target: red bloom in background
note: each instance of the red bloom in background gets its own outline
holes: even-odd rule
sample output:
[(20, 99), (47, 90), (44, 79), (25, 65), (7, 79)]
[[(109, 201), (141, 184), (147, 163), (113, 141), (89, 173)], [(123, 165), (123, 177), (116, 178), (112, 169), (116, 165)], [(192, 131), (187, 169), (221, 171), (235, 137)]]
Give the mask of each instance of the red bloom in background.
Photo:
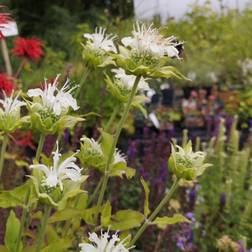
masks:
[[(3, 34), (2, 33), (1, 28), (6, 24), (12, 20), (9, 13), (1, 12), (0, 13), (0, 39), (4, 38)], [(2, 8), (5, 6), (1, 5), (0, 4), (0, 8)]]
[(31, 60), (37, 60), (41, 58), (44, 54), (42, 41), (36, 38), (27, 39), (20, 37), (19, 37), (15, 39), (14, 43), (13, 54), (17, 57), (23, 57), (27, 58)]
[(25, 132), (17, 131), (15, 135), (14, 136), (15, 140), (15, 144), (19, 145), (17, 146), (26, 147), (30, 147), (32, 149), (36, 149), (35, 145), (34, 145), (32, 133), (31, 131)]
[(8, 95), (10, 95), (12, 92), (14, 88), (14, 84), (12, 80), (13, 78), (7, 75), (8, 74), (0, 73), (0, 90), (5, 92)]

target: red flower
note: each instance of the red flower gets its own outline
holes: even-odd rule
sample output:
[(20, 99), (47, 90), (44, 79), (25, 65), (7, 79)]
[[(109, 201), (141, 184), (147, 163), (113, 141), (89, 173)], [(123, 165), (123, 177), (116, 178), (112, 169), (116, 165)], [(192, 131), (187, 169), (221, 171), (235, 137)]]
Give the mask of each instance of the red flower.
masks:
[(9, 76), (3, 73), (0, 73), (0, 90), (5, 92), (8, 95), (10, 95), (12, 92), (14, 88), (14, 83), (12, 81), (12, 77)]
[(13, 54), (17, 57), (23, 57), (27, 58), (31, 60), (37, 60), (41, 58), (44, 54), (43, 49), (43, 45), (42, 41), (36, 38), (27, 39), (19, 37), (14, 41), (14, 43)]
[(26, 147), (30, 147), (31, 149), (35, 149), (35, 146), (33, 142), (33, 138), (32, 133), (31, 131), (25, 132), (23, 132), (17, 131), (15, 135), (15, 138), (18, 138), (15, 140), (15, 144), (19, 145), (17, 146)]

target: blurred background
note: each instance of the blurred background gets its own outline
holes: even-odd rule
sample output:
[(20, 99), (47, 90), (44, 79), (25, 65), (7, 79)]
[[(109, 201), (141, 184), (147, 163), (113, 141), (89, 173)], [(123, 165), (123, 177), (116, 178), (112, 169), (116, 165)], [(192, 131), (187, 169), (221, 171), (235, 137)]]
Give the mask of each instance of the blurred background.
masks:
[[(157, 26), (161, 26), (161, 32), (167, 36), (174, 35), (184, 43), (185, 50), (181, 61), (174, 61), (174, 65), (192, 81), (162, 80), (151, 83), (152, 91), (148, 94), (150, 101), (146, 103), (147, 117), (137, 110), (131, 113), (124, 128), (123, 135), (119, 146), (128, 156), (129, 166), (137, 168), (137, 176), (133, 181), (123, 183), (118, 179), (111, 184), (111, 191), (118, 194), (111, 194), (114, 209), (122, 209), (126, 208), (141, 209), (143, 194), (138, 180), (142, 176), (150, 183), (151, 193), (151, 206), (155, 206), (172, 180), (167, 168), (167, 158), (170, 152), (169, 143), (173, 137), (180, 143), (186, 142), (187, 137), (192, 139), (196, 150), (203, 149), (208, 153), (209, 162), (215, 164), (200, 180), (199, 184), (186, 185), (169, 205), (169, 212), (182, 212), (193, 222), (174, 226), (170, 225), (162, 231), (150, 227), (137, 246), (146, 252), (162, 252), (193, 251), (207, 252), (224, 251), (247, 252), (252, 246), (252, 195), (251, 191), (252, 177), (251, 153), (252, 103), (252, 17), (251, 0), (215, 0), (211, 1), (169, 0), (73, 0), (1, 0), (4, 10), (10, 12), (18, 27), (18, 35), (5, 37), (13, 72), (12, 85), (17, 89), (21, 87), (24, 91), (31, 87), (41, 86), (45, 77), (50, 80), (61, 72), (62, 78), (70, 77), (74, 85), (80, 82), (82, 89), (77, 98), (83, 114), (92, 111), (98, 113), (105, 121), (111, 113), (116, 102), (113, 98), (104, 99), (104, 95), (108, 96), (104, 83), (104, 73), (100, 71), (94, 73), (83, 63), (82, 46), (84, 32), (92, 33), (96, 26), (106, 27), (109, 33), (117, 33), (119, 39), (130, 34), (136, 19), (144, 20)], [(73, 132), (66, 131), (64, 137), (65, 144), (77, 149), (80, 136), (84, 134), (95, 138), (99, 135), (95, 129), (101, 126), (101, 119), (91, 116), (84, 126), (77, 126)], [(19, 58), (15, 52), (16, 39), (21, 38), (38, 38), (42, 45), (43, 52), (36, 60)], [(20, 148), (24, 155), (33, 152), (37, 142), (37, 136), (19, 133), (15, 135), (17, 145), (12, 148)], [(20, 183), (20, 173), (5, 173), (7, 188)], [(4, 60), (0, 56), (0, 74), (6, 71)], [(4, 85), (0, 78), (0, 89), (4, 89)], [(50, 150), (51, 137), (47, 141)]]

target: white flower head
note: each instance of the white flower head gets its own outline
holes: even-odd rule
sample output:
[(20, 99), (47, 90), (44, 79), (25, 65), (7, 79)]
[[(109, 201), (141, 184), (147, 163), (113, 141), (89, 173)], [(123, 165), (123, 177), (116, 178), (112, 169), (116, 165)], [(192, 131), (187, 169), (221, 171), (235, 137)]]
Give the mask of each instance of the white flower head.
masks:
[(81, 171), (82, 169), (78, 167), (75, 163), (76, 161), (76, 157), (74, 157), (75, 154), (67, 158), (62, 162), (60, 162), (61, 153), (59, 153), (58, 144), (57, 142), (57, 148), (55, 152), (53, 152), (53, 163), (51, 167), (47, 167), (47, 166), (43, 164), (39, 164), (31, 165), (30, 168), (35, 169), (37, 169), (43, 172), (45, 176), (45, 178), (42, 184), (42, 185), (50, 188), (54, 188), (58, 186), (59, 184), (60, 189), (63, 190), (63, 181), (67, 179), (77, 182), (81, 181), (82, 177), (81, 175)]
[(116, 149), (116, 151), (114, 153), (114, 164), (121, 163), (122, 163), (122, 162), (126, 164), (126, 158), (124, 154), (122, 154), (122, 152), (120, 150)]
[(52, 84), (51, 83), (47, 84), (45, 80), (45, 85), (43, 90), (39, 88), (33, 89), (28, 90), (28, 96), (31, 97), (40, 97), (41, 99), (41, 106), (50, 110), (57, 116), (59, 116), (62, 114), (67, 112), (70, 107), (75, 111), (79, 109), (76, 99), (74, 99), (71, 93), (76, 87), (69, 89), (69, 80), (67, 80), (61, 89), (58, 89), (57, 87), (59, 75), (57, 75), (57, 76)]
[(111, 236), (109, 235), (109, 231), (104, 233), (102, 231), (100, 237), (95, 233), (89, 233), (89, 241), (92, 243), (83, 243), (79, 244), (80, 250), (81, 248), (80, 252), (130, 252), (128, 251), (132, 248), (126, 248), (125, 243), (127, 241), (128, 237), (121, 241), (117, 234), (118, 233), (116, 233)]
[(129, 47), (134, 50), (138, 53), (143, 55), (148, 54), (156, 57), (160, 57), (167, 56), (173, 58), (179, 58), (179, 53), (178, 47), (182, 45), (183, 43), (177, 41), (176, 37), (172, 36), (167, 38), (160, 34), (159, 30), (157, 28), (153, 28), (153, 23), (148, 27), (144, 24), (137, 22), (132, 32), (132, 37), (126, 37), (122, 39), (122, 43), (125, 47)]
[(102, 155), (103, 155), (102, 149), (100, 143), (99, 143), (95, 140), (92, 138), (83, 137), (82, 139), (81, 137), (81, 141), (88, 143), (88, 144), (93, 151), (98, 153)]
[(110, 34), (106, 34), (106, 29), (100, 27), (95, 29), (95, 33), (91, 34), (87, 33), (83, 34), (84, 38), (88, 39), (87, 44), (88, 47), (96, 51), (100, 51), (111, 52), (117, 53), (117, 50), (115, 46), (113, 40), (117, 37), (115, 36)]
[(18, 93), (16, 97), (13, 96), (13, 92), (10, 97), (6, 96), (5, 92), (4, 94), (4, 99), (0, 99), (0, 104), (2, 104), (3, 109), (0, 108), (0, 109), (4, 115), (8, 115), (14, 112), (18, 112), (22, 106), (26, 105), (26, 103), (18, 100), (20, 93)]
[[(112, 69), (112, 72), (115, 73), (115, 77), (117, 80), (117, 84), (122, 88), (127, 90), (131, 90), (133, 87), (136, 76), (132, 75), (130, 75), (126, 74), (124, 69), (120, 68), (118, 69)], [(143, 91), (149, 91), (150, 89), (149, 84), (147, 83), (145, 78), (141, 77), (141, 78), (138, 84), (138, 90)]]

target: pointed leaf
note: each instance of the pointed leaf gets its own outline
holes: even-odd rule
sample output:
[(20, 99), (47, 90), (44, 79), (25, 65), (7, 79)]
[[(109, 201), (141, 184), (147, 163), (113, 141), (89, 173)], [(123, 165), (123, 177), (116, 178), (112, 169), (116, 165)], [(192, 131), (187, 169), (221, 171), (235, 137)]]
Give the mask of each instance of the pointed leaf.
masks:
[(101, 222), (102, 226), (107, 227), (109, 226), (111, 217), (111, 213), (112, 209), (111, 205), (109, 201), (107, 201), (105, 205), (103, 207), (101, 213)]
[(144, 189), (145, 194), (144, 209), (144, 215), (147, 217), (148, 216), (150, 212), (149, 205), (149, 197), (150, 191), (148, 185), (145, 180), (141, 177), (141, 180), (140, 178), (143, 187)]
[[(6, 226), (6, 231), (4, 241), (6, 246), (10, 252), (17, 252), (16, 248), (18, 236), (19, 236), (20, 225), (20, 221), (19, 220), (16, 216), (13, 210), (11, 210), (11, 211), (8, 218)], [(19, 251), (21, 251), (22, 247), (22, 244), (20, 243)]]
[(101, 146), (103, 153), (106, 157), (108, 157), (112, 146), (113, 144), (113, 136), (110, 134), (104, 131), (101, 132), (102, 135), (102, 139)]
[(178, 223), (185, 222), (190, 223), (190, 222), (187, 218), (180, 214), (175, 214), (174, 216), (170, 217), (158, 217), (154, 220), (153, 224), (155, 224), (160, 228), (162, 229), (166, 227), (166, 225), (176, 224)]
[(131, 210), (120, 210), (122, 211), (118, 211), (115, 215), (112, 216), (111, 227), (112, 230), (120, 230), (122, 231), (131, 229), (140, 226), (144, 219), (144, 215), (141, 213), (137, 211)]

